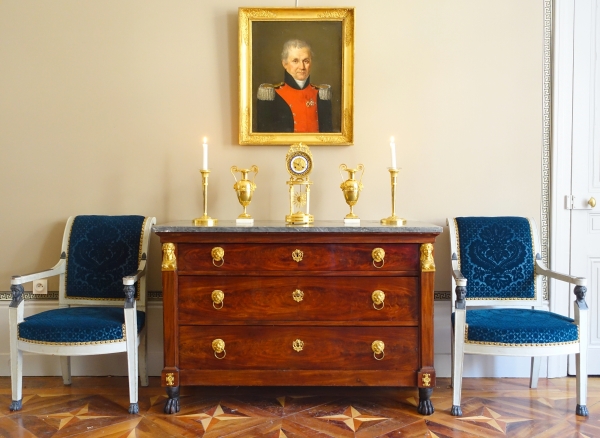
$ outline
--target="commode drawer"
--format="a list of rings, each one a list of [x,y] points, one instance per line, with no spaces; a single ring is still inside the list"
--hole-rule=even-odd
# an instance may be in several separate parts
[[[240,243],[190,244],[182,243],[178,245],[177,263],[179,272],[208,271],[232,271],[236,272],[247,271],[343,271],[380,272],[391,271],[419,271],[419,244],[332,244],[264,244]]]
[[[361,327],[237,326],[179,326],[179,366],[183,369],[228,370],[317,370],[321,369],[356,370],[405,370],[416,371],[419,365],[418,352],[418,329],[414,327],[391,328],[387,327]]]
[[[414,291],[419,286],[417,277],[325,277],[271,276],[233,276],[181,276],[179,280],[178,310],[180,324],[233,324],[242,322],[279,321],[379,321],[392,322],[396,325],[418,325],[419,307]]]

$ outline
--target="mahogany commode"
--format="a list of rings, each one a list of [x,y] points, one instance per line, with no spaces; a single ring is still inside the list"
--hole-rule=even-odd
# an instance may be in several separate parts
[[[162,271],[164,326],[164,367],[160,380],[167,389],[166,413],[179,412],[179,386],[391,386],[419,388],[419,413],[428,415],[434,412],[430,398],[435,382],[433,342],[433,288],[435,271],[433,244],[442,227],[410,221],[403,227],[383,226],[376,222],[362,221],[360,226],[346,226],[339,222],[316,222],[309,226],[287,226],[277,222],[256,221],[253,226],[236,226],[234,221],[224,221],[213,227],[199,227],[185,221],[158,225],[152,229],[160,238],[163,250]]]

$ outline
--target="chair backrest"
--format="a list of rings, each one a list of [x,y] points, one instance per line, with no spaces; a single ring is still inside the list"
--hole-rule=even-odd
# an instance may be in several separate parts
[[[477,305],[536,306],[542,305],[540,278],[535,277],[535,260],[539,245],[535,223],[532,219],[520,217],[458,217],[448,219],[451,242],[451,254],[456,255],[456,259],[453,263],[467,280],[467,298],[469,306]],[[452,285],[454,294],[455,283],[453,278]]]
[[[115,216],[81,215],[68,218],[63,238],[63,255],[66,259],[66,272],[61,277],[59,300],[61,305],[79,304],[106,305],[117,305],[124,300],[123,277],[135,274],[138,269],[141,260],[147,256],[150,228],[154,219],[141,216]],[[139,307],[145,307],[146,294],[145,285],[145,276],[136,285],[136,298]]]

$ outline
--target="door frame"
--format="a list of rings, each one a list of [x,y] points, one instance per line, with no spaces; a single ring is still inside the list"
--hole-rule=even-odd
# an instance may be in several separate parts
[[[600,27],[594,20],[594,14],[575,11],[575,0],[554,0],[553,67],[551,167],[550,252],[551,269],[565,273],[571,273],[571,210],[565,208],[565,195],[572,195],[572,156],[574,125],[574,114],[577,110],[574,101],[574,81],[580,90],[584,86],[591,94],[594,84],[590,81],[583,81],[576,77],[574,47],[576,38],[591,38]],[[550,310],[568,316],[570,303],[574,299],[569,285],[552,280],[550,284]],[[567,359],[561,356],[549,359],[548,377],[561,377],[567,375]],[[578,8],[593,7],[595,0],[587,2],[578,0]]]

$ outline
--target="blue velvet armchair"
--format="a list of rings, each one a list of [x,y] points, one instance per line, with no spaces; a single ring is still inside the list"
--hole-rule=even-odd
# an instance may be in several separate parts
[[[64,233],[60,260],[53,268],[41,272],[11,277],[12,300],[9,307],[10,344],[12,399],[10,410],[21,410],[22,403],[23,352],[60,356],[64,384],[71,384],[71,371],[70,356],[94,355],[121,352],[127,352],[130,400],[129,413],[138,413],[138,370],[142,386],[148,386],[146,359],[146,321],[145,317],[146,295],[146,263],[151,226],[156,222],[154,217],[132,216],[75,216],[68,219]],[[38,313],[24,318],[23,284],[52,276],[59,276],[59,308]]]
[[[533,220],[521,217],[455,217],[447,220],[449,226],[451,245],[453,301],[452,306],[452,375],[453,397],[452,415],[459,416],[463,414],[460,405],[464,354],[523,356],[532,357],[530,388],[537,388],[541,356],[576,354],[577,403],[575,410],[577,415],[589,416],[586,404],[587,394],[588,309],[585,301],[586,279],[557,273],[547,269],[541,261],[537,228]],[[573,318],[548,311],[542,296],[542,276],[574,284],[575,302]]]

